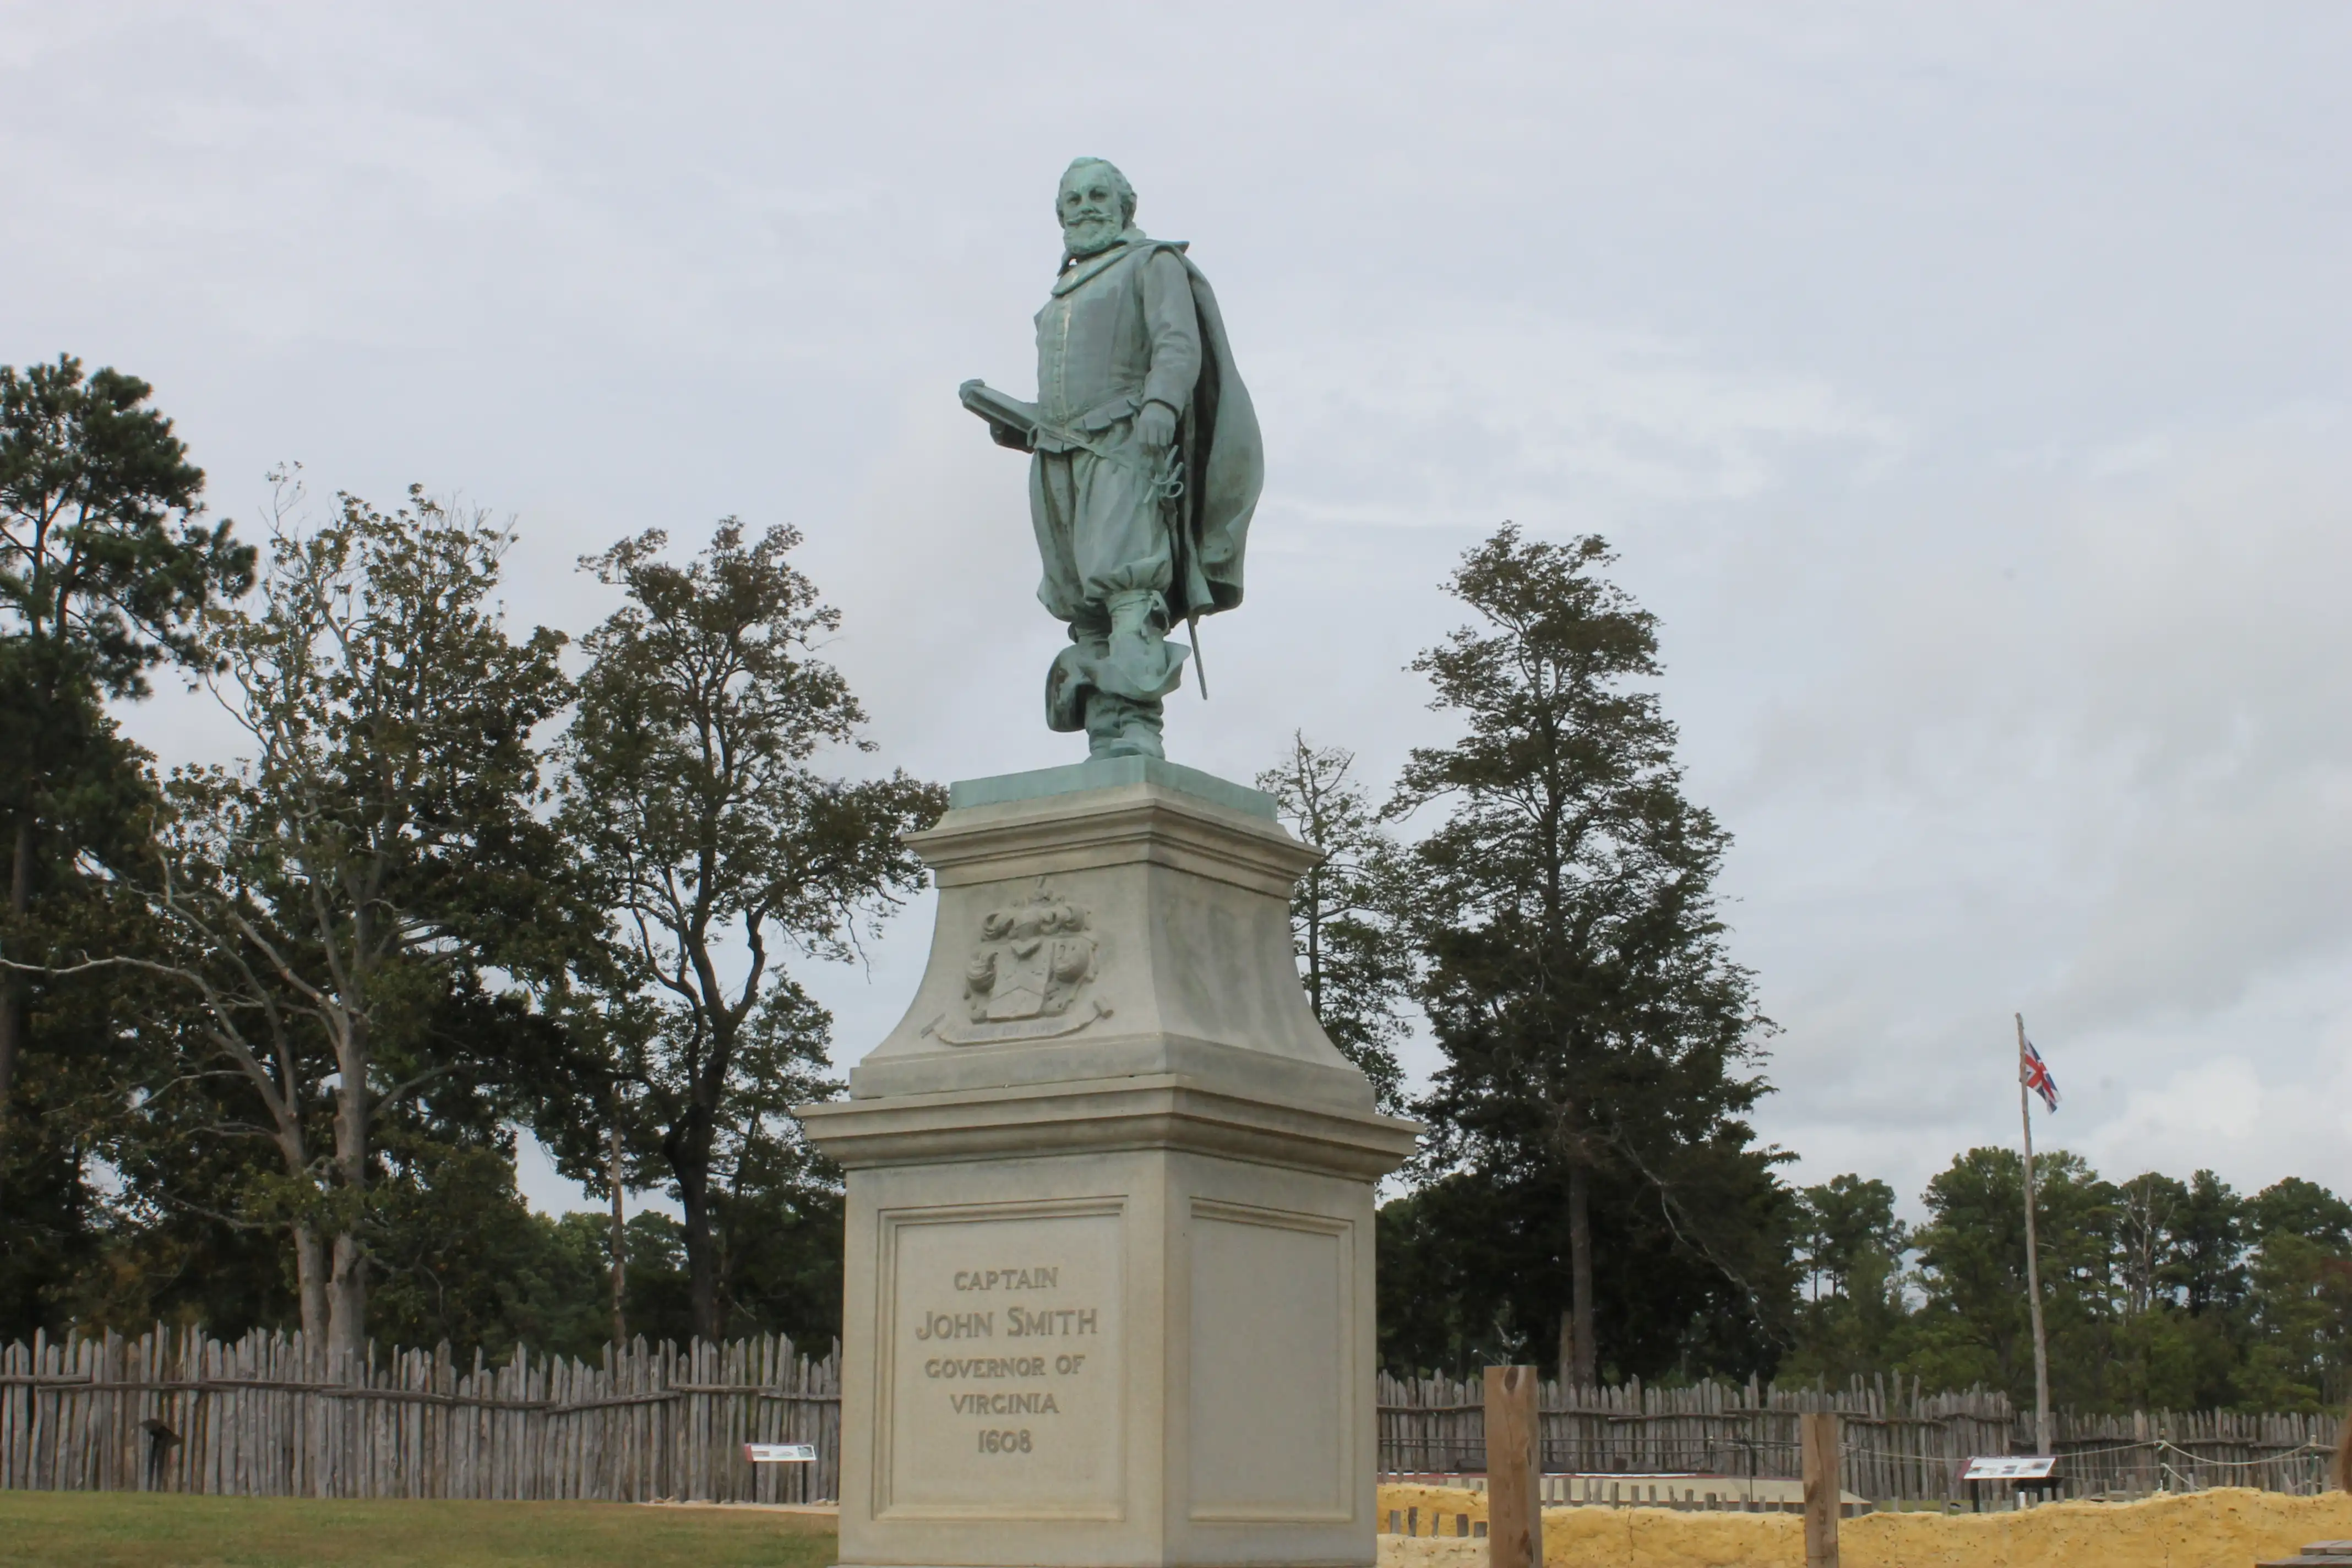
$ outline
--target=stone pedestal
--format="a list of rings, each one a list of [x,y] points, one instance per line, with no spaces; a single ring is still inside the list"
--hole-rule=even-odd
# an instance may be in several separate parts
[[[1266,796],[1165,762],[1123,759],[953,785],[951,811],[917,841],[940,888],[929,969],[905,1021],[852,1072],[849,1100],[802,1108],[812,1138],[848,1169],[840,1556],[859,1565],[1370,1564],[1374,1558],[1373,1183],[1411,1152],[1415,1126],[1375,1113],[1369,1087],[1317,1026],[1297,976],[1287,912],[1291,885],[1316,855],[1280,827]]]

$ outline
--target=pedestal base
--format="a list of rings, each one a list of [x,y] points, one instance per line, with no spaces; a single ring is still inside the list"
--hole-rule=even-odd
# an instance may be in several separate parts
[[[1105,786],[1029,795],[1001,781],[957,786],[962,805],[919,841],[943,889],[931,966],[908,1021],[854,1073],[851,1100],[802,1108],[813,1139],[848,1168],[840,1552],[843,1563],[1143,1568],[1172,1564],[1371,1564],[1374,1555],[1373,1183],[1411,1152],[1413,1125],[1374,1113],[1367,1086],[1313,1025],[1290,955],[1286,890],[1311,858],[1246,791],[1152,763]]]

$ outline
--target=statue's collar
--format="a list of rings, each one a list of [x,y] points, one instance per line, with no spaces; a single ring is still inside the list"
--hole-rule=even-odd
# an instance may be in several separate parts
[[[1061,271],[1051,290],[1055,297],[1066,294],[1129,257],[1141,251],[1165,247],[1181,251],[1186,247],[1186,242],[1157,241],[1150,239],[1139,228],[1130,226],[1122,232],[1111,246],[1089,257],[1078,258],[1065,254]]]

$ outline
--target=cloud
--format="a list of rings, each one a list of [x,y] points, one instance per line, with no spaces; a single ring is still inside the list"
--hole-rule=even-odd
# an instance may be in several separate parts
[[[11,186],[0,363],[73,352],[149,376],[236,517],[279,459],[383,501],[414,479],[518,513],[517,615],[584,630],[605,604],[571,559],[651,525],[689,550],[721,514],[803,527],[805,563],[848,618],[833,651],[871,708],[885,764],[948,778],[1073,756],[1036,723],[1043,669],[1061,634],[1036,606],[1021,472],[951,402],[968,374],[1019,387],[1054,251],[1044,195],[1081,147],[1121,160],[1153,231],[1188,238],[1216,285],[1270,443],[1245,607],[1202,628],[1213,700],[1180,699],[1170,731],[1182,759],[1246,778],[1297,729],[1361,752],[1368,778],[1450,731],[1404,664],[1463,616],[1436,588],[1463,549],[1508,516],[1537,535],[1605,531],[1628,586],[1658,615],[1692,787],[1739,836],[1725,882],[1737,945],[1783,1025],[1763,1124],[1819,1174],[1862,1168],[1913,1192],[1958,1147],[2013,1137],[2010,1016],[2022,1008],[2071,1087],[2061,1131],[2106,1159],[2352,1184],[2352,1150],[2325,1124],[2347,1100],[2347,560],[2352,343],[2343,78],[2352,24],[2323,7],[2140,29],[2053,7],[1728,18],[1722,8],[1139,7],[1094,14],[1078,58],[1054,7],[570,8],[563,28],[499,9],[88,5],[14,9],[0,42]],[[892,1023],[929,933],[918,908],[864,971],[819,972],[848,1058]],[[160,699],[132,714],[132,731],[173,758],[217,752],[202,706]],[[2211,1063],[2261,1089],[2258,1129],[2197,1121]]]
[[[2347,1163],[2326,1146],[2245,1136],[2245,1095],[2299,1108],[2309,1068],[2286,1041],[2347,1034],[2352,997],[2352,732],[2333,717],[2352,710],[2352,628],[2335,586],[2352,578],[2352,467],[2342,417],[2300,409],[2249,427],[2168,440],[2160,457],[2122,470],[2092,456],[1962,546],[1883,553],[1818,611],[1850,628],[1851,651],[1834,678],[1782,696],[1759,725],[1732,816],[1745,819],[1742,930],[1764,953],[1768,986],[1784,999],[1780,1078],[1793,1086],[1831,1078],[1835,1087],[1782,1097],[1770,1120],[1809,1155],[1847,1140],[1825,1121],[1907,1107],[1909,1129],[1931,1151],[1999,1126],[2006,1099],[2005,1013],[2022,1008],[2053,1059],[2130,1064],[2069,1100],[2067,1136],[2195,1164],[2228,1146],[2266,1180],[2294,1165],[2342,1185]],[[2257,1047],[2245,1020],[2289,984],[2308,1011]],[[2202,1097],[2198,1086],[2226,1079],[2244,1092]]]
[[[1451,300],[1413,301],[1404,310],[1358,310],[1352,331],[1328,326],[1306,351],[1269,358],[1255,373],[1286,463],[1317,481],[1291,499],[1302,517],[1321,521],[1424,523],[1469,511],[1495,518],[1518,511],[1557,510],[1563,494],[1599,494],[1606,504],[1750,500],[1788,479],[1790,449],[1825,446],[1864,466],[1884,464],[1903,448],[1901,427],[1816,376],[1798,372],[1740,372],[1712,362],[1698,346],[1528,310]]]

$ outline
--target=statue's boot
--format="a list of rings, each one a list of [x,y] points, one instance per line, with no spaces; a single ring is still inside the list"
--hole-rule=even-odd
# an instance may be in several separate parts
[[[1111,595],[1107,605],[1110,617],[1107,656],[1102,658],[1095,673],[1095,683],[1102,689],[1135,702],[1148,702],[1157,710],[1159,700],[1180,685],[1185,650],[1166,643],[1167,610],[1162,595],[1153,590],[1132,590]]]
[[[1108,654],[1108,618],[1098,622],[1079,621],[1071,625],[1071,646],[1061,650],[1049,667],[1045,686],[1047,726],[1055,732],[1071,732],[1089,728],[1087,716],[1088,701],[1098,692],[1099,672]]]
[[[1182,650],[1169,647],[1164,642],[1164,605],[1158,594],[1145,591],[1115,596],[1100,617],[1083,616],[1071,626],[1072,645],[1059,652],[1046,674],[1045,702],[1048,728],[1064,733],[1084,728],[1089,738],[1089,754],[1097,757],[1131,756],[1163,757],[1161,697],[1181,681]]]
[[[1089,742],[1089,755],[1095,757],[1144,756],[1163,759],[1161,703],[1156,700],[1139,702],[1097,689],[1087,694],[1085,721]]]

